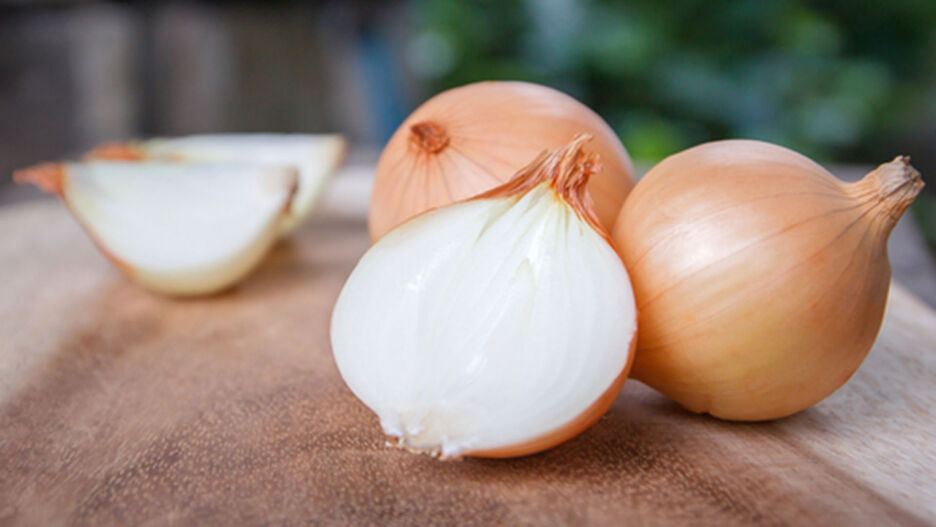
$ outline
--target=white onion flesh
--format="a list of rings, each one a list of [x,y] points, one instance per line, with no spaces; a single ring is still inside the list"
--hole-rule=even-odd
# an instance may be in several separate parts
[[[628,365],[636,327],[633,297],[627,272],[609,243],[544,182],[520,197],[476,199],[430,211],[404,223],[379,240],[363,257],[342,290],[334,311],[331,334],[335,358],[341,374],[354,394],[378,415],[384,431],[408,447],[450,457],[518,445],[555,431],[579,416],[607,391]]]
[[[135,144],[148,157],[194,161],[211,161],[261,163],[296,166],[299,177],[299,184],[293,200],[289,218],[284,224],[284,231],[291,231],[310,214],[326,183],[342,162],[346,148],[345,141],[342,136],[334,134],[207,134],[173,138],[155,138]]]
[[[278,237],[296,182],[295,170],[287,167],[208,163],[202,164],[115,162],[89,162],[65,165],[65,176],[62,183],[62,198],[98,244],[134,278],[154,290],[174,294],[201,294],[223,289],[241,278],[258,263]]]

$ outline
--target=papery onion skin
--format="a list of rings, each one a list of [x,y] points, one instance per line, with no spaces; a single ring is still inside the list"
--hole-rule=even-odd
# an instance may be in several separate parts
[[[517,81],[487,81],[463,86],[446,91],[428,100],[410,115],[390,139],[378,162],[369,215],[369,230],[372,240],[377,240],[390,229],[421,212],[474,196],[502,184],[543,150],[561,147],[576,133],[587,133],[595,136],[589,148],[600,156],[604,169],[590,179],[588,186],[597,214],[606,230],[610,231],[627,194],[633,186],[633,165],[624,147],[614,132],[600,116],[568,95],[544,86]]]
[[[890,270],[886,249],[887,236],[924,184],[905,157],[886,163],[857,183],[842,183],[813,161],[788,149],[759,141],[731,140],[704,144],[664,159],[642,179],[624,205],[612,238],[632,278],[638,307],[640,336],[632,375],[695,412],[705,412],[724,419],[750,421],[775,419],[796,413],[824,399],[851,378],[871,348],[882,321],[890,282]]]

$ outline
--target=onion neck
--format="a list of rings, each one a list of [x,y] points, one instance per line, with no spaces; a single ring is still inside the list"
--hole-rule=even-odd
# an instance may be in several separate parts
[[[450,142],[450,138],[442,126],[432,121],[423,121],[410,126],[410,141],[416,145],[422,150],[431,154],[437,154],[446,148]]]
[[[592,200],[586,192],[586,184],[591,176],[602,170],[598,154],[583,152],[583,145],[593,138],[590,134],[578,134],[566,145],[557,149],[543,152],[530,164],[516,173],[507,183],[479,195],[475,199],[508,197],[522,194],[543,183],[549,184],[559,198],[568,204],[581,218],[587,222],[601,234],[608,237],[598,218]]]
[[[924,185],[919,172],[910,163],[909,156],[898,156],[890,162],[882,164],[868,174],[862,179],[852,185],[854,194],[861,199],[868,200],[876,212],[875,216],[885,222],[888,231],[893,228],[904,212],[920,192]]]

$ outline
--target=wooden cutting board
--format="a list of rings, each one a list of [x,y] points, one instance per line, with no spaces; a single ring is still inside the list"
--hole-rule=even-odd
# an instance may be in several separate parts
[[[688,413],[636,381],[629,381],[609,413],[581,436],[547,452],[522,459],[443,462],[385,447],[376,419],[342,384],[331,356],[327,329],[332,305],[347,274],[368,245],[363,218],[321,214],[290,242],[280,245],[257,273],[232,292],[205,299],[177,300],[152,295],[128,282],[98,254],[60,204],[50,200],[7,207],[0,219],[0,525],[206,525],[266,524],[427,525],[431,524],[760,525],[917,525],[936,522],[936,315],[900,286],[893,286],[884,328],[872,353],[850,383],[817,407],[772,424],[734,424]]]

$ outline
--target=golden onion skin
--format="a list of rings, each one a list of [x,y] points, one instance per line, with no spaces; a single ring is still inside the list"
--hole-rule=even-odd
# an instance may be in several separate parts
[[[922,186],[919,175],[903,157],[881,166],[858,183],[843,183],[808,158],[779,146],[751,140],[731,140],[703,144],[664,159],[641,180],[622,207],[612,238],[633,280],[639,316],[637,353],[632,376],[657,389],[691,411],[704,412],[723,419],[751,421],[779,418],[798,412],[824,399],[847,381],[868,354],[882,322],[890,281],[886,244],[889,233]]]
[[[567,143],[579,132],[595,136],[588,149],[598,154],[603,168],[588,182],[587,189],[594,203],[597,214],[605,229],[611,230],[626,196],[633,186],[633,165],[624,147],[614,132],[600,116],[570,96],[549,87],[518,81],[490,81],[471,84],[448,90],[431,98],[413,112],[392,136],[379,158],[369,212],[368,225],[372,240],[376,240],[392,228],[421,212],[472,197],[502,184],[544,150],[557,148]]]

